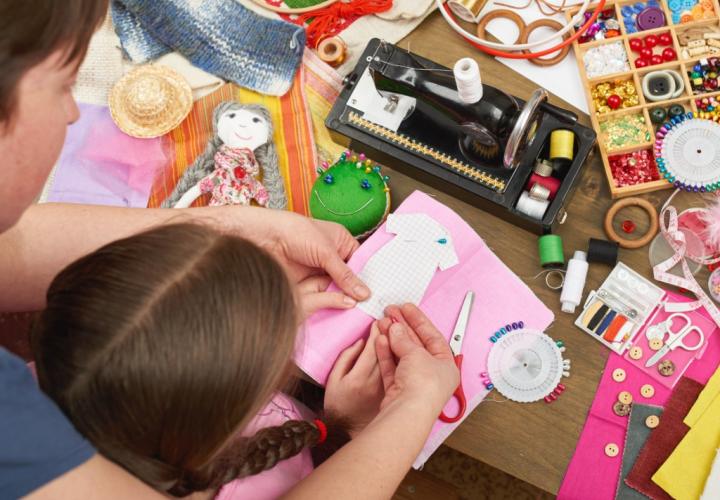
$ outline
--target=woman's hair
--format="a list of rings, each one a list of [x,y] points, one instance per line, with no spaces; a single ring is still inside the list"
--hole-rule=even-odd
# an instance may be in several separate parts
[[[215,170],[215,155],[223,142],[219,139],[217,127],[219,120],[226,112],[236,110],[245,110],[253,113],[261,117],[266,121],[268,129],[268,141],[256,149],[254,153],[262,171],[263,176],[262,183],[268,193],[268,208],[283,209],[287,208],[287,198],[283,179],[280,173],[278,155],[273,139],[273,122],[269,111],[265,106],[258,104],[243,104],[236,101],[226,101],[219,104],[213,112],[213,134],[208,143],[204,152],[186,169],[173,191],[167,199],[163,201],[161,206],[165,208],[172,208],[182,196],[186,192]]]
[[[65,63],[79,65],[85,55],[92,35],[106,15],[108,8],[108,0],[17,0],[0,2],[0,84],[0,125],[10,121],[15,109],[18,82],[27,71],[44,60],[57,50],[65,50]]]
[[[219,487],[233,479],[256,474],[318,442],[319,429],[310,422],[291,420],[281,426],[267,428],[246,439],[237,435],[288,379],[297,321],[293,290],[282,268],[268,253],[246,240],[190,223],[161,227],[110,244],[71,264],[55,278],[47,294],[47,307],[34,326],[32,338],[40,385],[100,452],[155,488],[180,496]]]

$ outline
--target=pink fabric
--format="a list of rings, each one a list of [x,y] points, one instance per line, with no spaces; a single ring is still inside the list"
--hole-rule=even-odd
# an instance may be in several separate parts
[[[558,494],[559,500],[614,500],[621,469],[621,460],[628,421],[627,417],[618,417],[613,413],[612,406],[621,390],[629,391],[635,400],[643,403],[664,406],[671,392],[634,364],[611,352],[606,365],[596,395],[575,451]],[[704,355],[689,366],[684,375],[701,383],[705,384],[720,363],[720,335],[712,335],[709,339]],[[655,395],[649,399],[642,397],[639,392],[640,386],[650,383],[655,389]],[[620,449],[618,456],[611,458],[605,455],[604,448],[607,443],[616,443]],[[620,384],[612,380],[612,373],[617,367],[626,370],[626,380]],[[677,301],[686,301],[689,299],[668,291],[668,296]],[[709,319],[704,309],[699,312]]]
[[[77,203],[144,208],[147,204],[155,174],[172,160],[172,149],[165,138],[139,139],[128,136],[119,130],[112,120],[107,107],[84,104],[80,104],[80,119],[68,128],[68,134],[48,192],[48,201],[55,202]]]
[[[454,325],[466,292],[473,289],[476,296],[463,346],[464,360],[462,374],[468,405],[465,417],[479,404],[488,392],[483,384],[480,373],[486,371],[487,356],[492,345],[488,338],[503,325],[523,320],[528,328],[544,331],[553,320],[553,314],[516,275],[512,273],[463,219],[450,209],[424,193],[416,191],[399,206],[395,213],[426,213],[449,231],[459,260],[458,265],[435,274],[419,306],[448,338]],[[308,320],[297,351],[297,364],[311,377],[324,384],[338,354],[359,338],[367,335],[373,318],[356,308],[348,311],[326,310],[320,311]],[[361,270],[368,259],[395,236],[386,232],[383,224],[356,252],[348,264],[356,272]],[[437,421],[423,450],[415,463],[415,467],[420,467],[459,424],[447,424]],[[454,408],[448,408],[451,415]]]
[[[312,458],[309,449],[305,449],[300,454],[279,463],[273,468],[260,474],[231,482],[225,485],[215,497],[219,500],[240,500],[251,499],[256,500],[275,499],[283,495],[301,480],[312,472],[313,468]],[[277,394],[270,403],[266,406],[243,432],[243,435],[250,436],[262,428],[281,425],[286,421],[292,419],[310,419],[314,418],[311,411],[299,402],[283,394]]]
[[[669,388],[674,387],[677,382],[694,360],[702,358],[712,335],[718,329],[714,322],[698,310],[682,313],[689,317],[694,325],[702,330],[706,339],[706,346],[694,351],[688,351],[681,348],[677,348],[669,352],[663,359],[669,359],[675,364],[676,369],[672,376],[666,377],[660,374],[657,369],[657,365],[648,368],[644,366],[646,362],[656,351],[651,350],[645,332],[646,328],[663,322],[672,314],[665,311],[661,308],[655,317],[649,321],[636,338],[634,345],[638,345],[643,349],[644,355],[641,360],[632,360],[627,352],[625,356],[626,360],[648,374],[656,381]],[[692,333],[684,339],[686,345],[693,346],[698,342],[698,335]],[[684,324],[684,320],[676,317],[674,328],[677,332]],[[670,303],[675,301],[669,298]]]

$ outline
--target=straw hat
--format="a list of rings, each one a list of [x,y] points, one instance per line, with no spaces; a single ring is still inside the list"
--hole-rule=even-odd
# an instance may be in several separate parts
[[[122,131],[131,136],[141,138],[151,138],[161,136],[178,126],[191,111],[193,100],[191,88],[181,75],[168,67],[157,65],[144,65],[133,70],[117,82],[112,89],[109,96],[109,108],[114,121]]]

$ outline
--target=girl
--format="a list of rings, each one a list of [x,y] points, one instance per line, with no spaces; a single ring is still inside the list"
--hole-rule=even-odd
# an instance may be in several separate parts
[[[308,448],[326,441],[342,444],[345,436],[340,427],[311,417],[306,409],[283,396],[270,397],[289,380],[295,335],[299,319],[291,286],[281,267],[269,254],[247,241],[200,226],[181,224],[157,229],[108,245],[72,264],[58,275],[49,289],[47,307],[33,328],[33,345],[40,384],[87,439],[103,454],[155,488],[176,496],[205,491],[203,499],[219,493],[219,498],[278,497],[312,470]],[[366,411],[377,411],[383,391],[379,373],[371,374],[372,363],[364,363],[369,369],[357,377],[376,377],[378,390],[363,401]],[[279,462],[294,456],[279,473],[258,476],[249,481],[236,480],[271,469]],[[375,360],[375,351],[367,347],[354,365],[361,366],[360,360]],[[267,404],[257,420],[252,419]]]

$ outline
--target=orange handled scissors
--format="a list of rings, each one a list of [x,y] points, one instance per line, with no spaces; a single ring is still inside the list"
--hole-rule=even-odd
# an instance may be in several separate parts
[[[457,319],[453,333],[449,343],[450,348],[454,356],[455,363],[460,373],[461,378],[460,383],[452,395],[458,404],[458,409],[457,414],[453,417],[448,417],[443,410],[439,418],[443,422],[450,423],[454,423],[460,420],[464,415],[466,411],[466,399],[462,383],[462,370],[463,354],[461,354],[462,345],[466,331],[474,299],[474,292],[468,291],[463,302],[461,310]]]

